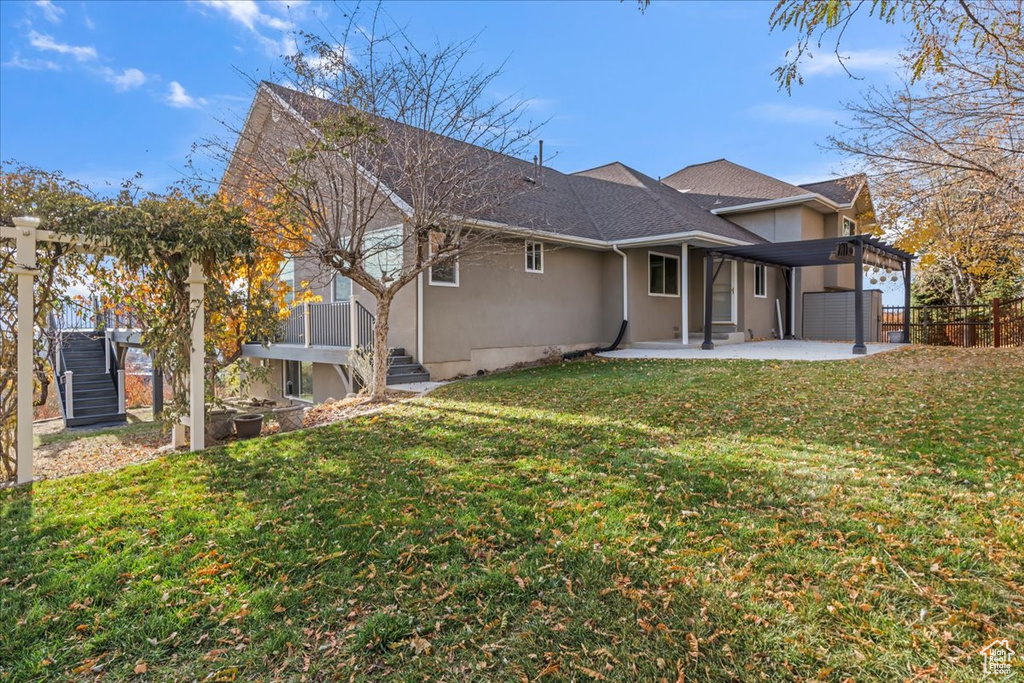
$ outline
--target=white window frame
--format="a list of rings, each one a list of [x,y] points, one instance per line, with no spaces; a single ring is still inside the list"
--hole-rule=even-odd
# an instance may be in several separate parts
[[[857,235],[857,222],[855,219],[845,216],[841,216],[841,226],[840,231],[842,237]],[[851,228],[851,232],[847,235],[846,228],[848,222]]]
[[[434,281],[434,270],[433,266],[428,268],[428,284],[432,286],[445,287],[459,287],[460,275],[459,261],[456,255],[452,260],[452,265],[454,269],[454,282],[442,281]],[[432,236],[428,239],[428,258],[433,258],[433,241]]]
[[[681,287],[681,277],[680,268],[681,258],[677,255],[667,253],[652,251],[648,251],[648,273],[647,277],[648,289],[648,295],[655,297],[680,298],[680,293]],[[666,259],[672,259],[675,261],[677,290],[676,294],[666,293],[659,293],[651,292],[651,284],[650,280],[651,268],[651,256],[660,256]],[[667,262],[666,264],[666,273],[667,271]]]
[[[763,264],[754,264],[754,298],[767,298],[767,282],[767,267]],[[761,289],[761,293],[758,295],[758,289]]]
[[[525,272],[531,273],[544,274],[544,243],[532,240],[525,240],[524,261]],[[537,247],[534,264],[536,264],[539,258],[540,269],[530,267],[529,263],[532,247]]]

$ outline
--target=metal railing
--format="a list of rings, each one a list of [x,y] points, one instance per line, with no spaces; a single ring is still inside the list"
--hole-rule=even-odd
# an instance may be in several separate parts
[[[350,347],[352,343],[352,331],[355,327],[357,346],[364,348],[372,347],[375,316],[358,301],[349,301],[330,303],[304,303],[292,308],[282,323],[278,343],[312,346]]]

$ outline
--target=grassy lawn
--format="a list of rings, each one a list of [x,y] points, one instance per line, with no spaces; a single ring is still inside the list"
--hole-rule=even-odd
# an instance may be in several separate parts
[[[840,363],[593,361],[505,374],[461,383],[373,418],[158,460],[111,473],[79,476],[0,494],[0,680],[132,678],[143,680],[669,680],[981,680],[980,648],[998,635],[1024,652],[1024,352],[916,349]]]

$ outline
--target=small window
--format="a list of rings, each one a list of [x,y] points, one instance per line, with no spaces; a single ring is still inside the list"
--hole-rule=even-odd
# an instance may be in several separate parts
[[[842,236],[852,236],[856,234],[856,222],[852,219],[844,216],[842,219]]]
[[[287,258],[283,264],[279,278],[282,283],[288,286],[288,290],[285,295],[285,302],[290,304],[294,300],[295,290],[295,264],[293,258]]]
[[[755,264],[754,271],[754,296],[760,298],[767,298],[767,278],[766,267],[761,264]]]
[[[525,266],[526,272],[533,273],[543,273],[543,243],[531,241],[526,241],[525,246]]]
[[[659,296],[679,296],[679,257],[651,252],[649,256],[649,294]]]
[[[285,397],[294,398],[306,401],[313,401],[313,364],[309,362],[291,361],[286,361],[283,393]]]
[[[350,300],[352,291],[352,281],[347,277],[339,274],[335,276],[333,284],[333,302],[342,302]]]
[[[457,287],[459,283],[459,267],[457,257],[454,256],[434,265],[429,268],[429,284],[440,286],[448,286]],[[431,258],[436,251],[444,242],[445,237],[442,233],[434,232],[430,234],[429,247],[429,252]]]

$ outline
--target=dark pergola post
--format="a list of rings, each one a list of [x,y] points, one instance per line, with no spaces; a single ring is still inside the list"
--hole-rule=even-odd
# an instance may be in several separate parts
[[[705,297],[703,329],[704,333],[704,340],[701,346],[701,350],[714,350],[714,345],[712,339],[712,306],[713,284],[715,275],[714,266],[714,256],[712,252],[708,251],[705,258]]]
[[[152,377],[152,412],[155,420],[163,411],[163,372],[158,368],[154,367]]]
[[[783,268],[783,274],[786,285],[785,310],[785,332],[780,334],[780,339],[794,339],[792,318],[793,310],[792,300],[793,298],[793,268]]]
[[[904,266],[904,299],[903,322],[903,343],[911,343],[910,331],[911,317],[911,276],[912,260],[906,259]]]
[[[852,352],[855,354],[866,354],[867,350],[864,341],[864,317],[863,312],[864,308],[863,295],[863,254],[864,248],[863,241],[858,239],[855,244],[855,342]]]

